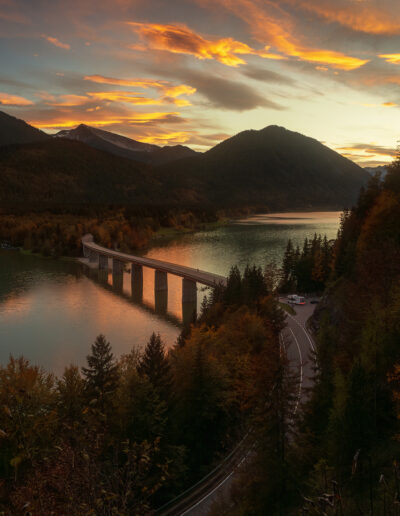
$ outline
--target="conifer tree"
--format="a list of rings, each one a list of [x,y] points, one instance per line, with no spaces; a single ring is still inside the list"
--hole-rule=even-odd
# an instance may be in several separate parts
[[[164,345],[159,334],[152,333],[150,339],[147,344],[138,366],[138,373],[141,375],[146,375],[160,397],[162,399],[168,399],[170,393],[172,381],[170,366],[169,361],[165,354]]]
[[[82,367],[82,372],[86,380],[86,389],[87,393],[100,401],[103,409],[107,398],[116,390],[119,377],[118,368],[111,350],[111,345],[106,339],[104,335],[99,335],[91,348],[91,355],[87,356],[88,367]]]

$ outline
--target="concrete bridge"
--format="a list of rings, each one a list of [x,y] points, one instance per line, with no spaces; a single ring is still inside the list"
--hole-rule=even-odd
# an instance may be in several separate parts
[[[227,279],[223,276],[211,273],[197,269],[155,259],[140,257],[105,248],[95,243],[92,234],[87,234],[82,239],[83,253],[85,258],[89,259],[89,264],[97,265],[99,269],[109,270],[109,259],[112,258],[112,269],[113,275],[121,276],[125,268],[125,264],[131,264],[131,272],[132,292],[139,292],[143,290],[143,267],[151,268],[155,270],[155,276],[154,287],[156,292],[164,291],[168,292],[168,284],[167,273],[182,277],[182,303],[193,302],[197,300],[197,283],[211,287],[219,285],[226,285]]]

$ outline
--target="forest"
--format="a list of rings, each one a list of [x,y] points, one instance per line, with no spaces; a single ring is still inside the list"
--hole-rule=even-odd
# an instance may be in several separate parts
[[[263,428],[266,445],[259,450],[253,464],[248,464],[237,483],[229,510],[221,504],[212,514],[235,514],[396,515],[400,514],[400,445],[400,258],[400,157],[390,167],[385,181],[376,175],[361,192],[358,201],[352,210],[343,213],[337,240],[331,246],[317,236],[300,251],[289,243],[285,255],[282,279],[284,286],[291,289],[295,285],[302,289],[317,287],[319,264],[324,263],[324,255],[330,254],[329,274],[324,276],[325,292],[311,321],[316,347],[316,355],[309,357],[314,363],[315,373],[314,386],[296,421],[290,420],[291,425],[283,425],[272,433],[266,424]],[[270,438],[280,434],[284,446],[277,462],[271,460]],[[286,494],[278,497],[279,492]]]
[[[131,252],[144,249],[158,231],[167,229],[186,230],[202,229],[206,223],[213,223],[223,220],[228,214],[227,212],[203,209],[175,208],[138,207],[98,205],[72,206],[66,207],[55,204],[49,210],[26,206],[0,209],[0,241],[29,252],[40,254],[47,257],[76,257],[82,254],[81,237],[87,233],[92,233],[96,242],[107,248],[115,248],[123,252]]]
[[[200,478],[230,451],[248,430],[253,417],[261,421],[267,417],[265,403],[278,374],[282,376],[286,363],[279,349],[279,334],[284,324],[284,316],[261,269],[249,266],[242,275],[236,268],[232,269],[227,288],[219,288],[204,302],[198,321],[183,332],[173,349],[166,353],[161,337],[153,333],[142,354],[135,350],[117,360],[105,336],[99,335],[93,344],[84,367],[69,365],[60,379],[20,357],[11,357],[8,364],[0,368],[0,510],[7,514],[102,514],[139,515],[148,514]]]
[[[392,164],[384,181],[376,175],[361,192],[355,207],[343,213],[337,239],[333,243],[318,235],[297,249],[289,241],[279,276],[272,265],[263,270],[248,266],[243,273],[233,266],[226,287],[217,287],[204,303],[198,320],[183,331],[172,350],[166,351],[159,335],[152,335],[143,352],[132,351],[116,360],[105,336],[99,335],[90,349],[85,367],[68,366],[60,379],[19,357],[0,368],[0,510],[10,514],[150,514],[199,479],[232,450],[245,435],[251,435],[253,453],[240,470],[232,490],[232,504],[215,503],[211,515],[311,514],[319,515],[400,514],[400,336],[400,157]],[[310,322],[317,350],[307,358],[314,363],[315,377],[307,402],[294,414],[298,381],[278,340],[285,323],[285,316],[277,301],[276,290],[324,293]]]

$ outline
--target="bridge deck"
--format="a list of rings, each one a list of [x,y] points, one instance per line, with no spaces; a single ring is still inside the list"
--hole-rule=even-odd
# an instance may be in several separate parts
[[[219,284],[226,285],[227,279],[223,276],[189,267],[155,259],[149,258],[139,257],[105,248],[89,241],[84,241],[83,244],[86,248],[106,256],[114,258],[123,262],[136,264],[166,272],[175,275],[209,286],[214,286]]]

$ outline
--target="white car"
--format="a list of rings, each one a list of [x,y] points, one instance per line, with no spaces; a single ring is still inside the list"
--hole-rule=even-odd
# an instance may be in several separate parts
[[[295,295],[289,295],[287,298],[288,303],[291,304],[302,305],[306,304],[305,298],[301,296]]]

